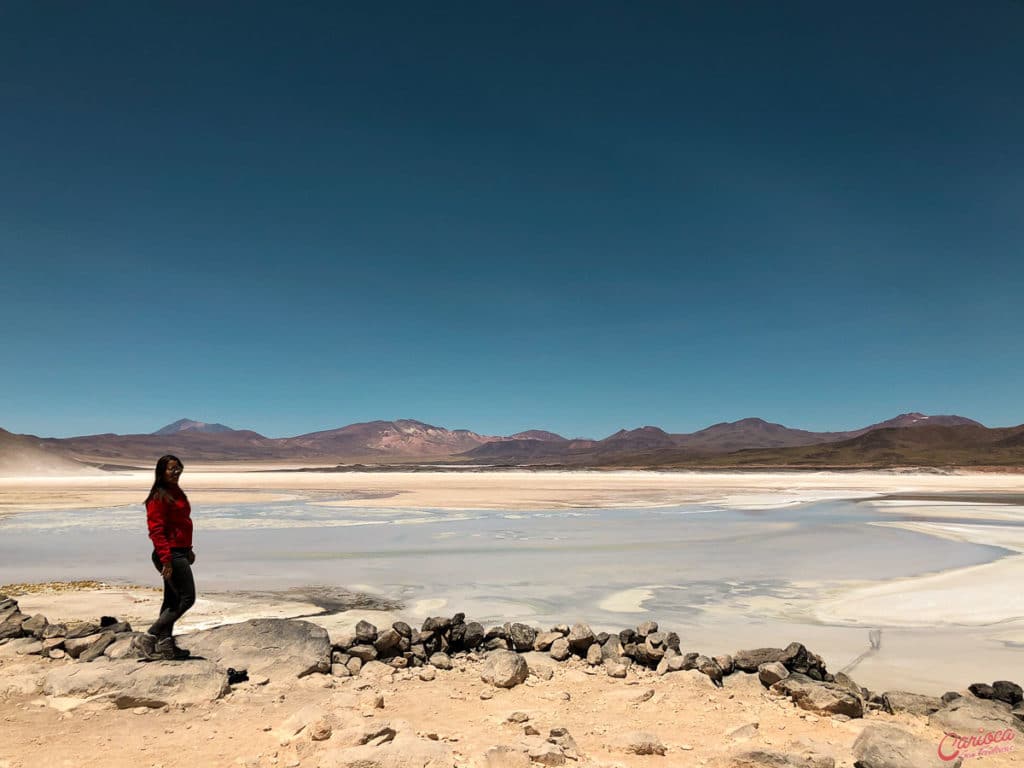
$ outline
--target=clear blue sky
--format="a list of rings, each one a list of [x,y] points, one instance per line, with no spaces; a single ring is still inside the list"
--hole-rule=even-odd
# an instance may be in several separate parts
[[[406,417],[494,434],[542,426],[570,435],[603,436],[619,428],[655,424],[676,432],[752,415],[808,429],[853,428],[909,410],[968,415],[992,426],[1024,423],[1024,2],[715,2],[699,3],[5,3],[0,16],[0,428],[45,435],[151,431],[183,415],[281,437],[368,419]]]

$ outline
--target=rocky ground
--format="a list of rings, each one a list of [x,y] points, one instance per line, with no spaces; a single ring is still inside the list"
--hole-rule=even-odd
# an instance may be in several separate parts
[[[188,661],[139,661],[135,633],[115,616],[51,624],[42,616],[23,616],[15,600],[0,596],[0,768],[79,766],[295,766],[369,768],[436,768],[443,766],[526,768],[532,765],[639,766],[912,768],[962,764],[986,748],[985,766],[1024,765],[1024,714],[1020,686],[1005,680],[936,698],[897,691],[869,692],[844,675],[832,675],[818,657],[797,642],[784,649],[752,649],[713,657],[685,651],[678,637],[650,622],[611,636],[580,625],[539,629],[520,624],[486,628],[461,616],[432,618],[416,629],[400,622],[380,629],[365,622],[334,638],[311,622],[280,619],[255,620],[194,633],[180,640],[195,656]]]

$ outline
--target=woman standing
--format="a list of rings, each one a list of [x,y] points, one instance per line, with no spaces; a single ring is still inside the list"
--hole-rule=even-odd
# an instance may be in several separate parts
[[[196,561],[192,545],[192,527],[190,504],[178,481],[183,470],[183,463],[174,455],[165,455],[158,460],[155,470],[155,481],[145,502],[149,535],[154,547],[152,562],[164,579],[164,595],[159,617],[142,639],[144,653],[150,658],[163,659],[183,659],[188,657],[188,651],[178,648],[173,638],[174,623],[195,603],[195,588],[191,565]]]

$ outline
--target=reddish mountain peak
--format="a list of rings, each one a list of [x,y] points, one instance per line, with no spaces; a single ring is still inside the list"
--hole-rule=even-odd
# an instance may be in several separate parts
[[[887,428],[901,428],[927,426],[959,426],[963,425],[984,426],[978,422],[969,418],[956,415],[928,415],[918,412],[911,412],[898,415],[888,420],[868,426],[859,432],[863,432]]]
[[[544,430],[537,429],[534,429],[516,433],[510,436],[510,439],[525,439],[560,442],[565,441],[567,439],[556,433]]]

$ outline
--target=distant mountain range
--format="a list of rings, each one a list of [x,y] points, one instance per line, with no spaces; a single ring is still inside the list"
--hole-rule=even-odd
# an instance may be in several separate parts
[[[57,472],[84,466],[149,466],[163,453],[176,453],[186,461],[226,462],[271,461],[313,465],[362,463],[380,465],[444,461],[474,466],[661,467],[872,467],[903,465],[1024,465],[1024,426],[994,430],[963,416],[909,413],[855,430],[838,432],[811,432],[752,418],[715,424],[693,433],[671,434],[653,425],[619,431],[602,439],[569,438],[538,428],[506,436],[484,435],[464,429],[451,430],[410,419],[364,422],[292,437],[268,438],[254,431],[183,419],[148,434],[125,435],[105,434],[65,438],[43,438],[0,431],[0,474],[21,474],[33,468]]]

